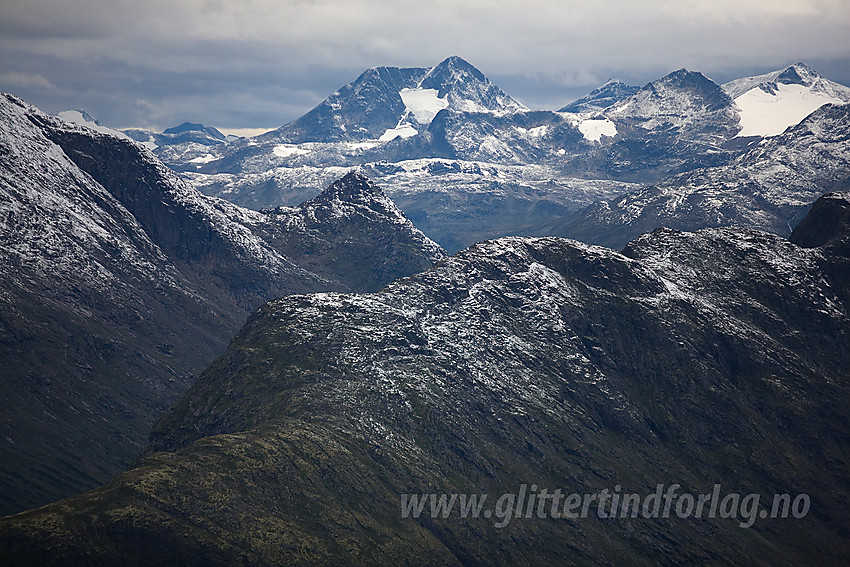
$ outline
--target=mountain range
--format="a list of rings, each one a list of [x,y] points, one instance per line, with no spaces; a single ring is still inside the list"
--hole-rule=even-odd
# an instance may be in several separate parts
[[[0,470],[4,513],[12,513],[88,489],[108,480],[138,457],[155,417],[188,388],[193,377],[218,355],[252,310],[265,301],[287,294],[329,290],[376,290],[399,276],[420,272],[445,254],[417,230],[375,186],[355,173],[342,178],[315,199],[299,207],[265,213],[250,211],[198,193],[134,142],[53,118],[7,94],[0,101],[2,124],[0,250],[0,342],[4,391],[0,412],[4,442]]]
[[[0,422],[4,439],[0,476],[4,513],[26,511],[0,519],[0,563],[20,565],[339,565],[687,564],[844,565],[850,557],[850,518],[841,504],[850,496],[848,377],[850,326],[850,89],[827,80],[803,64],[719,85],[699,72],[681,69],[638,88],[613,80],[558,111],[528,109],[458,56],[431,68],[371,68],[297,120],[258,137],[234,140],[205,125],[188,123],[161,132],[108,129],[80,110],[49,116],[12,95],[0,95]],[[695,496],[713,491],[761,497],[756,508],[721,511],[720,517],[543,517],[519,510],[504,524],[493,515],[405,514],[405,498],[517,495],[556,489],[600,498],[603,490],[649,496],[661,485]],[[807,502],[805,513],[771,518],[774,495]]]
[[[575,238],[587,242],[620,248],[630,240],[659,226],[688,230],[710,227],[743,226],[788,236],[816,199],[825,192],[850,190],[850,105],[826,104],[779,136],[769,137],[726,165],[700,169],[673,176],[660,183],[648,185],[608,202],[599,202],[548,225],[534,227],[527,232]]]
[[[459,57],[451,57],[430,69],[379,67],[368,70],[299,119],[257,138],[197,149],[181,155],[172,148],[160,151],[161,157],[203,192],[255,209],[295,204],[313,196],[332,176],[354,166],[388,187],[388,194],[417,225],[451,253],[482,239],[514,234],[548,234],[547,227],[575,222],[567,218],[649,186],[687,184],[687,174],[709,168],[738,168],[744,154],[792,127],[823,105],[850,103],[850,89],[825,79],[801,62],[780,71],[719,85],[698,72],[681,69],[639,88],[613,80],[560,111],[529,110],[489,81],[481,72]],[[640,233],[630,233],[620,238],[621,244]],[[767,222],[750,226],[772,230]],[[792,224],[802,215],[781,219]]]
[[[848,217],[850,193],[824,196],[790,241],[764,232],[724,228],[685,233],[663,228],[634,240],[621,252],[556,238],[505,238],[475,245],[423,273],[399,280],[374,295],[325,293],[286,297],[257,309],[229,347],[155,427],[146,456],[112,482],[92,492],[0,521],[0,554],[16,564],[121,564],[262,565],[400,564],[477,565],[564,563],[580,565],[659,564],[843,565],[850,553],[845,499],[850,495],[848,388]],[[675,484],[688,494],[709,493],[715,485],[730,493],[763,495],[748,527],[742,512],[715,518],[519,518],[497,528],[491,519],[436,514],[404,519],[399,513],[400,494],[507,494],[526,486],[597,495],[603,487],[650,495],[660,483]],[[808,495],[812,512],[800,518],[768,518],[771,494]]]

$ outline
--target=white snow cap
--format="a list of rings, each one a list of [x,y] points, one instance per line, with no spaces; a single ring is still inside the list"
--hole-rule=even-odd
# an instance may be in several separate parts
[[[781,134],[789,127],[797,124],[810,114],[822,106],[831,103],[840,104],[850,102],[850,88],[825,79],[803,63],[797,63],[784,69],[761,75],[737,79],[723,85],[723,89],[733,98],[740,112],[740,124],[742,129],[737,136],[773,136]]]

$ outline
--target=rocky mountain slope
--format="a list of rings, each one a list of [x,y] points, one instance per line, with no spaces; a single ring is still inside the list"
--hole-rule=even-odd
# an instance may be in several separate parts
[[[227,202],[203,196],[133,142],[49,117],[14,96],[0,97],[0,369],[2,376],[0,486],[5,514],[83,491],[108,480],[138,456],[154,418],[188,388],[194,375],[219,354],[253,308],[264,301],[288,294],[322,290],[370,290],[428,267],[443,255],[375,187],[358,177],[344,178],[315,202],[271,215],[239,208]]]
[[[850,556],[850,521],[842,503],[850,496],[848,345],[847,281],[829,268],[847,261],[846,249],[818,243],[846,242],[847,195],[827,198],[811,214],[835,220],[822,234],[815,228],[797,235],[806,248],[765,232],[713,228],[689,234],[663,228],[629,243],[623,253],[555,238],[507,238],[478,244],[425,271],[368,296],[325,293],[284,298],[259,308],[229,347],[156,426],[148,455],[112,483],[85,495],[0,521],[0,554],[17,564],[147,563],[288,565],[376,564],[480,565],[556,563],[581,565],[662,564],[843,565]],[[605,518],[591,511],[590,517],[570,519],[522,514],[498,528],[496,515],[462,518],[458,513],[401,518],[400,494],[517,494],[521,485],[540,495],[543,489],[599,495],[602,489],[649,496],[659,484],[677,484],[680,493],[710,493],[717,483],[724,493],[761,494],[760,507],[712,518]],[[770,498],[775,493],[810,496],[810,511],[798,518],[769,518]]]
[[[639,89],[635,94],[614,104],[604,112],[604,116],[623,129],[639,128],[648,132],[659,132],[668,131],[681,141],[699,142],[719,146],[738,132],[737,117],[732,99],[725,93],[721,87],[700,73],[684,69],[680,69]]]
[[[343,283],[348,289],[362,291],[376,291],[399,277],[424,271],[446,255],[436,243],[423,235],[383,192],[367,178],[357,173],[351,172],[332,184],[318,196],[294,208],[281,207],[264,211],[266,216],[263,225],[266,240],[276,249],[299,265],[329,280]]]
[[[850,185],[850,105],[830,105],[819,108],[800,123],[778,136],[767,138],[728,165],[697,170],[672,177],[659,184],[649,185],[610,201],[596,203],[555,223],[534,228],[531,232],[556,235],[619,248],[632,238],[660,226],[689,230],[707,227],[740,226],[765,230],[787,237],[815,200],[825,192],[847,189]]]
[[[611,79],[604,84],[582,97],[561,108],[558,112],[588,113],[596,113],[606,109],[612,106],[616,103],[637,93],[640,89],[640,87],[628,85],[617,79]]]

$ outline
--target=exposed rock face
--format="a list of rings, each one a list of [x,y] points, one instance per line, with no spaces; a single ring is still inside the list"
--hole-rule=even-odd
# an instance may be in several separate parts
[[[351,290],[376,291],[397,278],[424,271],[446,256],[443,250],[420,232],[379,188],[363,175],[351,172],[331,185],[320,195],[294,208],[278,208],[267,212],[267,241],[299,265],[330,280],[341,282]]]
[[[809,248],[828,246],[832,247],[845,245],[850,229],[850,193],[829,193],[820,198],[815,202],[807,216],[799,223],[790,237],[791,241],[801,246]]]
[[[850,323],[845,299],[821,266],[832,259],[830,248],[805,249],[779,237],[747,230],[711,229],[689,234],[663,228],[631,242],[623,253],[555,238],[509,238],[478,244],[423,272],[370,295],[320,294],[288,297],[265,305],[254,314],[230,346],[156,426],[148,456],[109,485],[82,496],[0,522],[3,557],[23,563],[122,560],[131,564],[179,560],[187,564],[327,565],[345,563],[446,565],[563,562],[591,565],[681,563],[745,563],[757,565],[844,564],[850,555],[845,502],[850,495],[848,378]],[[706,493],[718,482],[725,492],[760,493],[764,507],[775,492],[810,495],[812,512],[800,520],[757,519],[749,529],[735,519],[516,519],[500,530],[486,518],[400,518],[400,493],[516,493],[522,483],[583,494],[621,485],[623,491],[650,495],[659,483],[682,485],[682,492]]]
[[[796,227],[790,238],[792,242],[807,248],[821,248],[824,252],[820,262],[823,270],[830,278],[832,284],[842,296],[845,303],[850,303],[850,193],[828,193],[816,201],[808,215]]]
[[[639,91],[640,87],[627,85],[621,81],[613,79],[584,96],[560,109],[559,112],[571,112],[575,113],[594,112],[598,112],[606,109],[618,102],[633,95]]]
[[[0,97],[0,373],[3,383],[0,404],[0,431],[4,440],[0,454],[0,513],[12,513],[87,490],[109,480],[139,456],[154,419],[189,387],[192,378],[223,350],[250,312],[263,302],[289,294],[323,290],[375,290],[393,279],[425,269],[444,255],[363,178],[357,186],[368,186],[374,196],[332,189],[336,214],[302,221],[309,212],[324,210],[319,202],[285,214],[264,214],[201,195],[137,144],[53,119],[13,96]]]

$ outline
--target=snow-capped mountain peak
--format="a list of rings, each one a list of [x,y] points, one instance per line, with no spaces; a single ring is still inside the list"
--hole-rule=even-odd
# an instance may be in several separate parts
[[[723,89],[733,98],[740,112],[741,130],[737,136],[774,136],[780,134],[825,104],[840,104],[850,102],[850,88],[823,78],[815,71],[803,63],[796,63],[784,69],[756,76],[737,79],[723,85]]]
[[[524,106],[487,79],[481,71],[459,57],[452,56],[431,68],[376,67],[368,69],[352,82],[340,88],[302,117],[274,131],[259,137],[258,142],[270,141],[298,144],[308,142],[354,142],[373,141],[387,142],[399,137],[404,138],[417,135],[444,109],[460,112],[477,112],[504,113],[527,110]]]
[[[455,110],[469,112],[498,112],[527,110],[527,108],[488,80],[483,73],[465,60],[457,56],[451,56],[429,70],[420,82],[419,87],[425,89],[437,89],[437,97],[441,99],[445,98],[448,102],[449,107]]]
[[[799,84],[807,86],[811,86],[819,80],[825,81],[817,72],[804,63],[799,62],[783,69],[759,75],[736,79],[724,84],[723,89],[734,99],[755,88],[761,88],[767,92],[775,89],[778,84]]]
[[[624,123],[627,127],[636,126],[651,131],[674,129],[682,139],[698,139],[712,143],[724,140],[736,133],[738,129],[736,111],[732,101],[722,88],[701,73],[684,69],[680,69],[642,87],[633,95],[620,101],[603,112],[604,116],[615,123]]]

